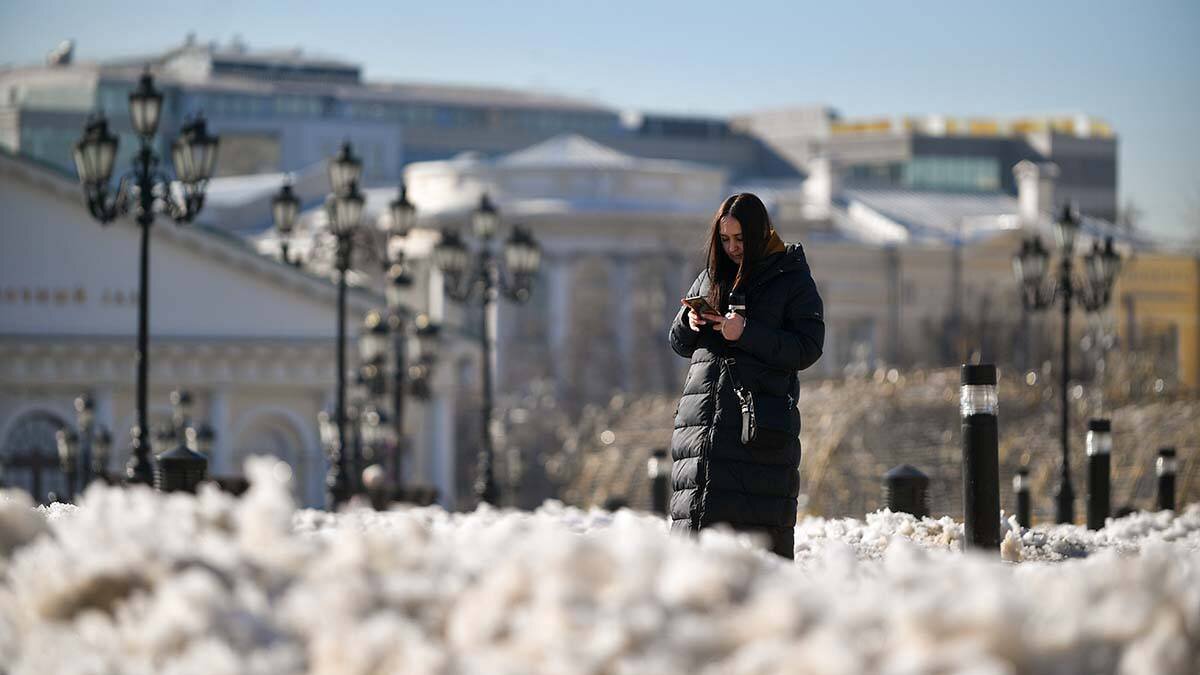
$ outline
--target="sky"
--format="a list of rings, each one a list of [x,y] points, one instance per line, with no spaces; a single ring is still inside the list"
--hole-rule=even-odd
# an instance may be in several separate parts
[[[995,116],[1083,112],[1108,121],[1119,136],[1119,201],[1135,204],[1148,231],[1169,237],[1200,236],[1200,4],[1195,1],[924,2],[689,1],[521,2],[329,2],[159,1],[0,0],[0,64],[34,64],[63,39],[76,40],[76,59],[89,60],[160,51],[180,43],[192,31],[200,41],[242,39],[253,49],[295,47],[360,63],[370,80],[481,84],[533,89],[585,98],[617,108],[658,112],[727,115],[758,109],[821,103],[849,116],[928,114]]]

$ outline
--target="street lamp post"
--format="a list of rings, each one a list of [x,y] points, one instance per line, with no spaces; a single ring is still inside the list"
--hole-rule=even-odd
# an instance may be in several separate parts
[[[362,488],[358,473],[360,458],[352,449],[361,445],[364,453],[386,452],[392,465],[391,480],[398,489],[401,484],[401,455],[403,420],[403,401],[406,379],[417,394],[433,360],[428,337],[436,336],[436,326],[429,326],[426,315],[415,316],[417,340],[425,345],[420,363],[408,367],[405,354],[412,314],[403,302],[411,282],[403,256],[404,240],[415,224],[416,212],[402,183],[396,199],[390,201],[386,215],[376,221],[377,229],[366,228],[362,222],[363,198],[356,185],[361,175],[361,162],[347,142],[330,162],[329,173],[333,193],[326,202],[327,220],[337,243],[335,266],[338,272],[338,370],[337,401],[332,420],[326,415],[323,421],[331,461],[327,482],[329,504],[334,507]],[[361,362],[354,389],[362,400],[348,402],[345,353],[345,310],[346,274],[353,264],[356,245],[367,247],[381,261],[388,307],[387,315],[374,311],[368,315],[360,340]],[[285,263],[298,265],[302,262],[289,254],[289,237],[293,234],[300,206],[290,184],[285,184],[272,201],[272,214],[280,240],[281,258]],[[395,355],[391,387],[391,417],[383,413],[388,385],[387,377],[389,334]],[[380,419],[391,426],[391,432],[382,434],[366,425],[378,425]],[[374,434],[375,444],[359,437]],[[394,443],[378,441],[394,437]],[[355,440],[350,440],[352,421]]]
[[[1075,241],[1082,221],[1073,205],[1065,205],[1055,226],[1059,257],[1059,265],[1056,278],[1049,276],[1049,253],[1036,235],[1024,240],[1018,253],[1013,260],[1015,274],[1020,287],[1022,303],[1027,311],[1047,310],[1057,300],[1061,300],[1062,322],[1062,360],[1060,372],[1060,423],[1061,465],[1060,482],[1056,495],[1056,522],[1069,523],[1074,521],[1074,493],[1070,477],[1068,424],[1069,418],[1068,396],[1070,353],[1070,322],[1073,303],[1079,303],[1086,312],[1097,312],[1108,305],[1114,281],[1120,267],[1121,259],[1114,249],[1112,237],[1108,237],[1103,246],[1095,242],[1092,250],[1083,257],[1084,273],[1082,280],[1073,272]]]
[[[133,160],[132,170],[121,178],[116,194],[110,194],[110,182],[119,139],[110,132],[105,117],[97,115],[89,119],[83,136],[74,146],[74,160],[91,215],[104,225],[132,210],[141,229],[137,351],[137,420],[132,432],[132,456],[126,472],[129,482],[153,483],[153,471],[149,456],[147,414],[149,257],[149,232],[157,211],[168,215],[179,224],[191,222],[202,208],[206,187],[215,167],[218,139],[208,133],[204,117],[198,116],[186,121],[171,150],[174,179],[158,171],[159,157],[153,148],[164,97],[154,86],[148,68],[129,97],[131,123],[140,140],[140,147]]]
[[[75,431],[67,428],[56,431],[56,441],[60,462],[64,475],[64,490],[60,500],[69,500],[73,498],[75,491],[75,481],[79,449],[79,436]]]
[[[332,192],[326,199],[325,206],[328,228],[336,243],[334,265],[337,275],[336,400],[333,420],[322,419],[322,429],[329,464],[326,476],[326,500],[328,508],[335,508],[347,500],[350,493],[347,438],[346,322],[347,274],[352,265],[355,239],[359,232],[365,200],[359,186],[363,163],[354,153],[351,145],[347,140],[328,164],[328,173]],[[283,263],[298,265],[302,262],[289,256],[288,245],[299,212],[299,203],[290,184],[285,184],[272,201],[272,215],[279,234]]]
[[[498,497],[493,467],[494,453],[491,436],[492,400],[492,367],[496,337],[496,304],[501,294],[518,304],[528,301],[540,263],[540,248],[530,233],[516,226],[505,244],[504,257],[508,275],[503,274],[499,263],[492,252],[492,242],[500,221],[499,213],[485,193],[472,217],[473,230],[480,243],[476,258],[472,261],[469,250],[459,235],[454,230],[444,230],[434,252],[435,262],[444,274],[447,295],[458,302],[469,303],[475,297],[481,298],[483,326],[480,336],[482,355],[482,434],[475,491],[481,502],[496,504]]]
[[[111,483],[112,479],[109,474],[108,465],[112,440],[111,432],[105,426],[99,426],[96,431],[92,446],[92,465],[91,470],[93,475],[106,483]]]
[[[284,184],[279,192],[272,200],[272,215],[280,240],[281,259],[285,264],[298,265],[300,261],[289,256],[289,240],[299,213],[299,201],[294,192],[290,182]]]
[[[79,458],[78,462],[80,478],[80,487],[85,488],[91,481],[93,458],[93,447],[95,439],[94,420],[94,399],[88,394],[83,394],[75,399],[74,404],[79,440]]]

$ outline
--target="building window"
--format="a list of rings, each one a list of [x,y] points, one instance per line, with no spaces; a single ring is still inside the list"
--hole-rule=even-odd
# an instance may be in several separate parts
[[[998,160],[991,158],[938,156],[913,157],[905,166],[901,180],[906,187],[963,191],[995,191],[1000,189],[1000,166]]]

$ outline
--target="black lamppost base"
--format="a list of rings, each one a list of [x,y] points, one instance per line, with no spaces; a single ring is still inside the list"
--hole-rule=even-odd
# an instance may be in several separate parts
[[[126,483],[137,484],[154,485],[155,481],[154,470],[149,458],[149,449],[143,445],[142,435],[139,430],[134,429],[134,437],[131,447],[131,455],[126,467]]]
[[[1075,518],[1074,505],[1075,496],[1069,480],[1064,480],[1055,494],[1056,512],[1056,522],[1060,524],[1069,524],[1074,523]]]

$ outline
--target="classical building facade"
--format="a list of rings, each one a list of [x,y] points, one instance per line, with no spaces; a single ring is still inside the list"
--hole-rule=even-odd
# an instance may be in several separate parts
[[[497,390],[506,393],[540,380],[552,381],[564,399],[580,404],[607,400],[611,395],[675,390],[684,362],[665,349],[665,330],[682,296],[703,265],[705,239],[713,211],[727,194],[745,189],[763,196],[784,239],[804,244],[826,307],[826,353],[811,375],[840,375],[845,369],[914,364],[939,365],[975,358],[995,359],[1032,358],[1031,346],[1012,337],[1029,319],[1021,313],[1010,259],[1030,227],[1050,236],[1052,184],[1027,180],[1025,200],[1001,192],[969,193],[845,186],[829,165],[818,167],[803,181],[737,185],[726,172],[702,165],[633,157],[578,135],[563,135],[514,153],[493,158],[469,154],[445,161],[415,163],[407,168],[404,178],[419,215],[419,229],[408,241],[408,257],[419,278],[416,304],[467,333],[479,333],[478,309],[467,310],[446,302],[428,258],[442,228],[457,229],[470,239],[470,213],[485,192],[498,204],[505,222],[530,228],[544,250],[543,268],[529,305],[501,305],[498,322]],[[297,250],[308,246],[304,232],[321,228],[325,214],[315,207],[302,215]],[[368,217],[381,217],[395,191],[368,191]],[[278,247],[273,232],[257,238],[260,248],[269,254]],[[1088,226],[1094,233],[1104,224],[1093,219]]]
[[[318,433],[317,414],[333,405],[335,381],[336,287],[329,281],[260,255],[239,238],[204,226],[177,226],[163,218],[151,230],[149,396],[151,427],[170,419],[169,391],[178,388],[190,390],[196,399],[195,419],[211,423],[216,435],[209,466],[214,475],[239,475],[246,456],[272,453],[292,466],[296,496],[301,504],[321,505],[326,461]],[[111,430],[114,442],[110,470],[118,470],[126,461],[134,415],[138,229],[128,218],[102,227],[87,214],[76,180],[24,159],[0,153],[0,351],[0,468],[15,456],[50,456],[39,499],[56,484],[54,430],[75,425],[72,400],[87,392],[95,398],[97,422]],[[409,405],[409,434],[415,441],[408,462],[411,480],[436,485],[444,504],[455,505],[454,368],[447,367],[434,382],[432,398]],[[365,312],[384,303],[381,296],[361,288],[352,288],[348,300],[350,346]],[[460,367],[477,359],[469,346],[449,331],[442,347],[443,360]],[[34,476],[12,467],[0,480],[30,487]]]

